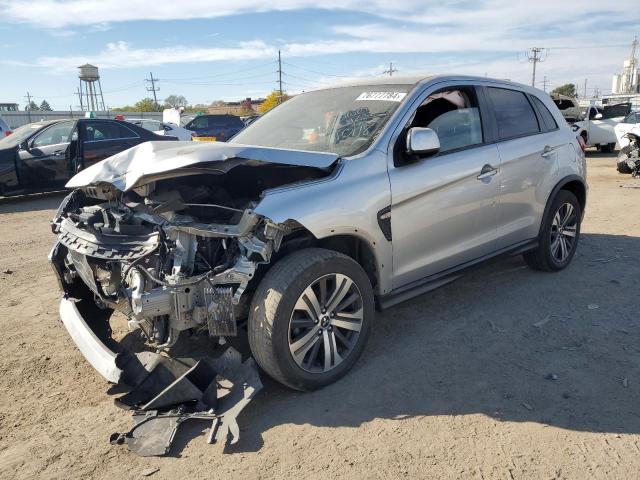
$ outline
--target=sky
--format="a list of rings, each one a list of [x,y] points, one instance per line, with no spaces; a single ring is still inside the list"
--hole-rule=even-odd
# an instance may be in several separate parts
[[[105,102],[110,108],[131,104],[150,95],[150,74],[159,79],[158,101],[171,94],[184,95],[191,104],[262,97],[277,87],[277,55],[281,51],[284,89],[291,94],[346,82],[354,78],[380,77],[392,61],[395,75],[425,75],[435,73],[464,73],[531,83],[531,66],[526,57],[530,47],[544,48],[543,60],[537,67],[536,87],[550,89],[565,83],[577,83],[581,94],[587,78],[587,94],[606,93],[611,90],[611,75],[621,70],[634,36],[640,34],[640,11],[637,0],[547,0],[531,1],[509,0],[326,0],[322,2],[307,0],[178,0],[0,0],[0,102],[18,102],[23,109],[28,91],[38,104],[45,98],[54,109],[78,108],[78,66],[88,62],[99,67]]]

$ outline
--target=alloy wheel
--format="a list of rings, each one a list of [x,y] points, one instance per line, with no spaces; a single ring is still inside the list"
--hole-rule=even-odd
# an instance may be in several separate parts
[[[345,274],[333,273],[320,277],[309,285],[298,298],[290,318],[288,337],[290,353],[296,364],[305,371],[312,373],[324,373],[335,368],[351,354],[357,342],[363,323],[363,299],[360,291],[354,281]]]
[[[551,255],[556,263],[563,263],[570,255],[575,244],[578,226],[578,222],[577,211],[571,203],[563,203],[554,215],[550,233],[551,237],[550,247],[551,251]]]

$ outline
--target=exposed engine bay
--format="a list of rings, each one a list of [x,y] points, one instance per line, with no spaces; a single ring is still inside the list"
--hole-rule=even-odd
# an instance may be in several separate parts
[[[72,296],[87,297],[76,291],[84,285],[91,291],[95,302],[101,308],[117,310],[127,315],[130,330],[140,329],[148,341],[161,350],[175,345],[181,331],[207,332],[209,336],[231,336],[237,334],[237,320],[244,315],[243,293],[261,265],[268,263],[280,247],[288,226],[276,224],[252,211],[263,189],[294,182],[302,176],[306,179],[321,176],[324,172],[312,168],[275,166],[254,167],[238,166],[225,175],[203,174],[153,182],[125,193],[110,186],[90,187],[76,190],[64,200],[53,222],[53,230],[58,236],[59,246],[56,255],[65,290]]]

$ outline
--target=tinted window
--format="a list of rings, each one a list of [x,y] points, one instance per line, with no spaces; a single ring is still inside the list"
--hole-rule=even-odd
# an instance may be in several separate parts
[[[487,90],[493,105],[498,129],[498,134],[500,139],[505,139],[539,132],[538,122],[532,107],[524,93],[514,90],[490,87]]]
[[[44,147],[44,146],[60,144],[69,142],[69,136],[74,123],[72,122],[65,122],[51,126],[36,136],[32,144],[33,147]]]
[[[127,127],[114,122],[90,123],[86,127],[88,141],[114,140],[128,138],[136,138],[139,136]]]
[[[209,125],[208,118],[206,117],[198,117],[194,119],[187,125],[188,130],[189,129],[204,129],[208,128],[208,123]]]
[[[540,114],[546,130],[553,130],[559,127],[556,122],[553,116],[546,106],[538,97],[532,96],[534,102]]]
[[[209,117],[209,126],[212,127],[240,127],[240,128],[244,127],[244,124],[239,117],[231,116],[222,116],[218,117]]]

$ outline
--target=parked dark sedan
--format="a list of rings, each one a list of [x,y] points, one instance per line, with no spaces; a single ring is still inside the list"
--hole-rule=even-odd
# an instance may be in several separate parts
[[[0,139],[0,195],[12,195],[59,189],[77,172],[99,161],[146,141],[157,141],[178,140],[174,137],[157,135],[143,128],[121,121],[101,119],[81,119],[79,120],[57,120],[32,123],[15,129],[12,135]]]
[[[234,115],[223,114],[225,115],[201,115],[196,117],[184,126],[185,128],[194,132],[195,134],[192,139],[195,141],[227,141],[237,133],[246,127],[241,118]]]

